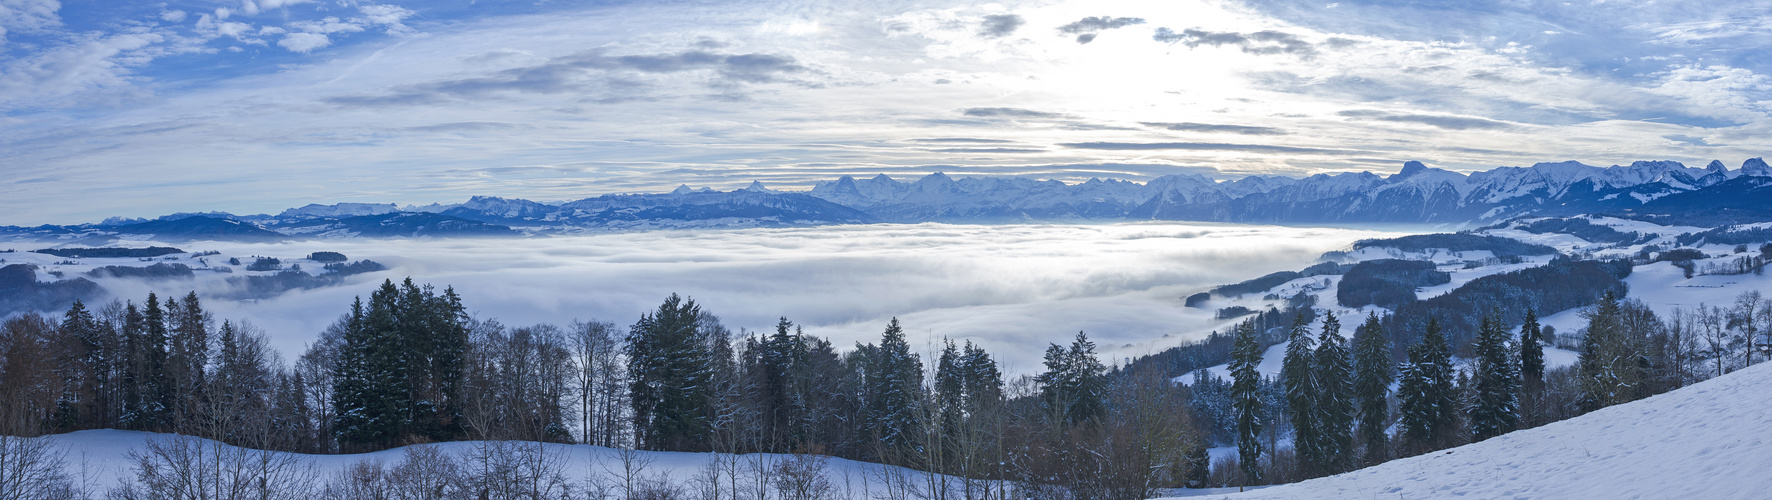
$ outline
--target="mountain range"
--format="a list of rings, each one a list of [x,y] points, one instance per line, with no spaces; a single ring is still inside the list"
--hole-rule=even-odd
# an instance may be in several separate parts
[[[907,182],[882,175],[859,179],[849,176],[819,183],[805,192],[775,191],[758,182],[732,192],[682,186],[669,193],[604,195],[561,204],[477,195],[464,203],[400,207],[393,204],[345,203],[292,208],[275,215],[236,215],[220,212],[171,214],[153,220],[112,218],[100,223],[64,226],[0,227],[0,238],[90,242],[127,237],[172,241],[207,239],[266,241],[320,237],[458,237],[686,228],[794,227],[839,224],[944,222],[949,223],[1094,222],[1157,220],[1256,223],[1426,223],[1468,228],[1519,217],[1599,214],[1664,223],[1710,226],[1772,221],[1772,166],[1754,157],[1733,171],[1717,160],[1697,169],[1672,161],[1639,161],[1626,166],[1595,167],[1572,161],[1499,168],[1467,174],[1407,161],[1399,172],[1387,176],[1366,172],[1312,175],[1308,177],[1254,176],[1222,182],[1197,174],[1168,175],[1145,182],[1094,179],[1078,184],[1013,177],[972,177],[956,179],[938,172]]]

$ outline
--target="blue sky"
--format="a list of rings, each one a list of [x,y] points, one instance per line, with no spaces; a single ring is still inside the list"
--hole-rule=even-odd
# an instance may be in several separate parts
[[[1572,159],[1599,165],[1668,158],[1698,165],[1719,158],[1732,167],[1767,150],[1772,5],[1765,2],[1530,2],[1050,1],[987,3],[874,1],[646,2],[407,2],[252,0],[149,2],[0,0],[0,193],[0,224],[71,223],[184,211],[270,212],[314,202],[450,203],[477,194],[548,200],[576,199],[603,193],[664,191],[681,183],[732,190],[758,179],[775,188],[797,189],[844,174],[1020,175],[1074,181],[1100,176],[1142,180],[1170,173],[1301,175],[1348,170],[1394,171],[1409,158],[1460,171]]]

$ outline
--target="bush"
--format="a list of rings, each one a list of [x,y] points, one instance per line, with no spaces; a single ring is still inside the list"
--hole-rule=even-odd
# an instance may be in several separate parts
[[[1185,306],[1190,308],[1199,307],[1203,305],[1210,300],[1210,292],[1202,292],[1188,296],[1185,300]]]
[[[1223,297],[1234,297],[1246,294],[1263,292],[1292,280],[1303,277],[1301,273],[1289,271],[1281,271],[1250,280],[1235,284],[1220,286],[1211,291]]]
[[[1352,267],[1339,283],[1337,291],[1337,301],[1344,307],[1356,308],[1371,305],[1392,309],[1416,300],[1415,288],[1450,283],[1450,274],[1438,270],[1433,262],[1392,259],[1382,259],[1361,262]]]
[[[340,263],[348,260],[344,254],[338,252],[324,251],[310,253],[308,260],[325,263]]]

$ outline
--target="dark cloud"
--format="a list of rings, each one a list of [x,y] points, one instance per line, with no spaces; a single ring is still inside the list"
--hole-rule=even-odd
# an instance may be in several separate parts
[[[1075,22],[1058,27],[1060,32],[1070,34],[1090,33],[1146,23],[1144,19],[1132,17],[1087,17]]]
[[[1290,54],[1305,57],[1315,56],[1316,51],[1313,44],[1289,33],[1267,30],[1250,33],[1224,32],[1213,32],[1196,29],[1188,29],[1178,33],[1168,28],[1158,28],[1153,36],[1154,40],[1166,43],[1181,43],[1191,48],[1206,45],[1218,47],[1227,45],[1236,46],[1246,53],[1258,55]]]
[[[1506,122],[1477,117],[1395,113],[1376,110],[1347,110],[1336,113],[1341,116],[1402,123],[1412,123],[1423,124],[1449,130],[1494,129],[1506,129],[1513,128],[1512,124]]]
[[[1062,114],[1038,111],[1019,108],[995,107],[988,107],[984,108],[968,108],[962,111],[965,116],[980,117],[1034,118],[1049,119],[1065,118]]]
[[[985,15],[979,30],[979,36],[987,38],[998,38],[1010,35],[1025,24],[1025,20],[1018,15],[1013,14]]]
[[[328,103],[351,106],[393,106],[437,103],[447,97],[459,98],[478,97],[501,92],[556,94],[591,91],[597,89],[632,90],[646,85],[642,82],[625,76],[671,74],[699,71],[710,72],[719,77],[708,85],[730,90],[742,85],[785,81],[789,76],[810,71],[791,56],[755,53],[747,54],[727,54],[698,49],[674,53],[612,56],[599,49],[551,59],[546,63],[497,71],[486,76],[439,81],[398,87],[391,94],[375,96],[340,96],[324,99]],[[612,97],[619,100],[635,99],[631,94]]]
[[[1059,27],[1058,30],[1062,33],[1077,35],[1076,40],[1078,44],[1088,44],[1097,38],[1098,32],[1133,25],[1143,24],[1145,20],[1141,18],[1127,17],[1107,17],[1087,17],[1075,22]]]
[[[1229,133],[1247,135],[1285,135],[1289,133],[1284,130],[1270,127],[1211,124],[1184,122],[1177,123],[1161,122],[1140,122],[1144,126],[1176,131],[1203,132],[1210,133]]]
[[[1085,142],[1081,143],[1064,143],[1058,145],[1075,149],[1108,150],[1179,150],[1202,151],[1225,151],[1271,153],[1324,154],[1341,154],[1353,152],[1349,150],[1266,145],[1215,143],[1181,142],[1149,143],[1097,142]]]

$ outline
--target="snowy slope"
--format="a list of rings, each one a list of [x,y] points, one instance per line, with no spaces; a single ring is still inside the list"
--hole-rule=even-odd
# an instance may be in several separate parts
[[[38,438],[49,440],[64,453],[64,464],[70,477],[85,484],[87,490],[101,493],[131,478],[133,463],[129,458],[130,451],[142,449],[151,439],[171,439],[175,435],[123,430],[87,430]],[[575,485],[598,481],[608,484],[619,483],[621,462],[616,449],[584,445],[545,444],[545,453],[560,460],[562,476]],[[911,475],[921,478],[923,473],[898,467],[829,457],[826,462],[825,477],[834,487],[838,498],[870,498],[869,491],[878,494],[884,478],[899,478]],[[640,477],[662,478],[674,484],[686,486],[715,456],[709,453],[665,452],[639,452],[639,461],[648,462]],[[334,480],[342,471],[359,462],[375,462],[390,467],[404,460],[404,447],[371,453],[336,455],[295,454],[321,485]],[[425,445],[458,457],[474,450],[478,443],[466,441]],[[771,454],[740,455],[741,460],[778,460],[787,456]],[[752,475],[741,462],[739,473],[741,485]],[[205,440],[206,446],[214,442]]]
[[[1466,498],[1503,499],[1645,498],[1742,499],[1767,498],[1772,489],[1772,450],[1772,386],[1772,365],[1759,365],[1682,389],[1537,428],[1518,431],[1486,441],[1329,477],[1221,497],[1234,500],[1321,498],[1402,498],[1413,499]]]

